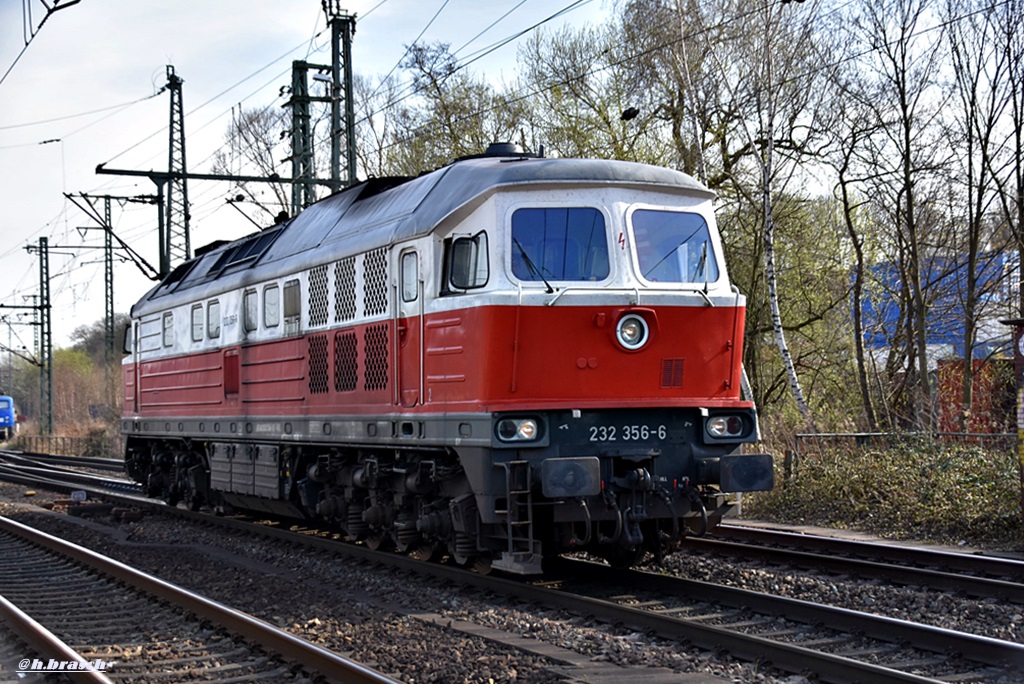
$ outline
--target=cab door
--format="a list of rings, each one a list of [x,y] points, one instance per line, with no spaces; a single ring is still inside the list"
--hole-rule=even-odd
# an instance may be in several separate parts
[[[132,413],[137,416],[141,411],[141,407],[140,403],[141,399],[140,387],[141,377],[141,360],[140,343],[141,327],[139,321],[133,321],[129,341],[130,349],[125,350],[130,352],[132,361],[132,388],[131,393],[133,410]]]
[[[422,403],[423,383],[423,285],[419,257],[415,249],[401,251],[399,258],[399,279],[396,312],[398,387],[398,402],[401,406],[409,408]]]

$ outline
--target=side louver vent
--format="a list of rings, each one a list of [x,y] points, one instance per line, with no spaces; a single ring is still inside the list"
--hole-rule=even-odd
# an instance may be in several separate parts
[[[683,384],[683,379],[684,359],[663,359],[662,363],[661,380],[661,387],[666,388],[681,387]]]

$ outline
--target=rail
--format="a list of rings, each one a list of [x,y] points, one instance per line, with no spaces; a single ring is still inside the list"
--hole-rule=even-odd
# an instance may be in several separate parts
[[[0,517],[0,530],[29,541],[34,544],[81,563],[119,581],[180,607],[199,617],[259,644],[269,651],[293,660],[331,680],[351,684],[398,684],[393,678],[286,632],[256,618],[204,597],[153,576],[143,573],[117,561],[7,518]]]

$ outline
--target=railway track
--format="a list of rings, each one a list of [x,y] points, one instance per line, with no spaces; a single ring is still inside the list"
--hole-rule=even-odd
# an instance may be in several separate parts
[[[157,671],[162,682],[193,682],[201,671],[204,681],[284,681],[296,679],[296,662],[311,672],[339,681],[385,683],[395,680],[292,636],[284,631],[100,555],[5,518],[0,518],[0,593],[4,598],[4,620],[43,657],[20,659],[19,672],[46,672],[54,662],[67,664],[64,669],[85,681],[110,682],[105,670],[121,681],[151,681]],[[98,670],[81,672],[83,662]]]
[[[456,567],[423,563],[400,556],[376,553],[362,546],[339,544],[322,530],[257,525],[257,533],[295,543],[317,546],[364,561],[385,563],[397,569],[542,605],[556,607],[712,651],[726,651],[734,656],[789,672],[812,673],[824,682],[914,682],[937,681],[1014,682],[1024,676],[1024,645],[813,603],[635,571],[615,571],[602,565],[568,560],[556,567],[558,573],[536,583],[477,575]],[[944,572],[941,585],[945,590],[978,592],[977,586],[1020,586],[1012,580],[1014,564],[982,572],[972,565],[964,565],[965,575]],[[857,577],[884,565],[875,553],[868,567],[855,563],[843,568],[843,558],[832,558],[836,572]],[[800,554],[784,561],[783,551],[775,548],[770,562],[789,562],[797,566],[814,563]],[[214,523],[253,532],[252,521],[225,519]],[[164,511],[210,522],[210,517],[164,507]],[[918,574],[898,580],[933,583],[934,575]],[[749,545],[730,551],[750,557],[753,552]],[[999,574],[997,580],[974,575]],[[955,583],[962,576],[964,585]]]
[[[1024,604],[1024,560],[987,555],[960,553],[888,543],[874,543],[737,525],[722,525],[710,538],[687,538],[686,547],[699,552],[789,566],[833,574],[875,579],[899,585],[925,587],[944,592],[960,592],[969,596]]]
[[[111,459],[83,458],[77,461],[75,457],[49,455],[0,450],[0,477],[6,481],[33,486],[49,487],[57,491],[69,491],[75,488],[94,491],[98,494],[110,495],[119,494],[138,497],[140,503],[145,500],[140,485],[115,475],[123,472],[123,466],[117,466],[118,462]]]
[[[1017,682],[1024,676],[1024,646],[865,613],[638,571],[618,571],[594,562],[563,560],[553,575],[537,582],[480,575],[452,566],[422,563],[402,556],[386,554],[386,563],[404,571],[426,574],[445,581],[569,611],[713,651],[726,651],[735,657],[800,674],[812,673],[823,682],[931,682],[942,676],[947,681],[982,682]],[[261,534],[293,541],[297,533],[303,544],[327,548],[365,561],[380,560],[381,555],[364,547],[340,544],[313,529],[262,526]],[[228,519],[225,523],[245,530],[252,523]]]
[[[585,601],[595,614],[670,638],[688,641],[704,648],[723,648],[740,657],[762,661],[787,670],[813,672],[825,681],[918,682],[940,679],[947,681],[1012,681],[1024,673],[1024,646],[886,617],[715,584],[632,570],[623,571],[588,562],[565,560],[557,576],[543,583],[545,589],[556,590],[575,606]]]

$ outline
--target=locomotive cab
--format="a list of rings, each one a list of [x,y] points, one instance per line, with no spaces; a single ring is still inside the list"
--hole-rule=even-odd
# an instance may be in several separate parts
[[[521,572],[536,565],[546,544],[563,551],[588,548],[619,562],[629,562],[647,549],[659,550],[662,541],[709,529],[731,506],[726,494],[772,487],[771,456],[741,453],[741,445],[757,440],[757,418],[752,404],[740,398],[744,299],[730,286],[712,209],[712,194],[694,187],[633,187],[626,178],[622,183],[499,189],[441,239],[437,309],[455,309],[473,320],[461,329],[461,383],[426,383],[428,400],[491,412],[491,443],[476,456],[464,459],[482,523],[501,534],[497,567]],[[449,377],[455,364],[436,361]]]

